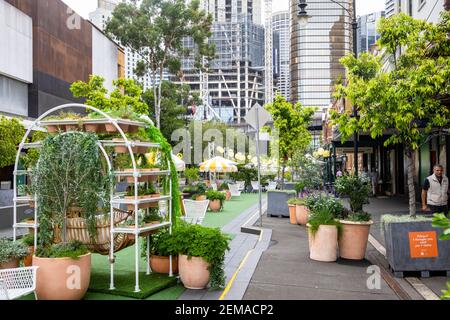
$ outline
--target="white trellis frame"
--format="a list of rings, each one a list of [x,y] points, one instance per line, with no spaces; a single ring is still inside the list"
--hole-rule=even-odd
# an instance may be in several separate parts
[[[129,141],[119,124],[130,124],[135,126],[146,127],[148,124],[141,122],[112,118],[104,112],[92,106],[81,104],[72,103],[59,106],[51,109],[40,116],[34,122],[28,129],[19,145],[14,168],[14,176],[13,189],[14,195],[13,218],[13,237],[15,242],[17,238],[17,229],[22,228],[32,228],[35,230],[34,235],[34,246],[37,248],[38,208],[36,193],[33,197],[24,196],[20,197],[17,194],[17,176],[29,174],[26,170],[18,170],[21,152],[25,149],[41,147],[41,142],[29,143],[26,142],[34,128],[50,125],[81,124],[85,123],[92,124],[112,124],[120,134],[124,141],[99,141],[98,146],[107,162],[109,171],[115,177],[134,176],[134,185],[135,199],[131,200],[114,197],[115,191],[112,182],[110,189],[111,194],[110,205],[110,240],[111,240],[109,257],[110,265],[110,290],[114,290],[114,233],[134,234],[135,242],[135,292],[140,292],[139,281],[139,235],[157,229],[168,227],[171,234],[172,232],[172,184],[170,166],[170,159],[168,159],[168,170],[163,171],[143,172],[138,172],[136,161],[132,147],[137,147],[160,148],[159,144],[153,143]],[[138,178],[144,175],[162,176],[165,175],[169,177],[169,194],[158,198],[142,199],[138,199]],[[169,221],[147,227],[139,228],[138,206],[142,203],[158,202],[161,201],[168,201],[168,211]],[[114,172],[111,160],[108,155],[104,147],[111,146],[123,146],[124,144],[127,148],[132,161],[133,168],[133,172]],[[80,108],[96,112],[104,116],[104,119],[50,120],[52,121],[42,121],[48,116],[58,111],[70,108]],[[134,229],[128,228],[116,228],[114,224],[114,212],[113,207],[118,204],[130,204],[134,205],[135,213],[135,224]],[[35,201],[34,219],[34,223],[17,223],[17,204],[29,201]],[[147,263],[147,276],[151,272],[149,264],[149,259],[150,235],[147,235],[147,249],[146,253]],[[170,271],[169,276],[173,277],[173,259],[170,255]]]

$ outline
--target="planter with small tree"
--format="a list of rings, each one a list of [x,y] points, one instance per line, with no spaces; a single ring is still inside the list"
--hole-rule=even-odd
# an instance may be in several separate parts
[[[341,258],[355,260],[360,260],[364,259],[370,232],[370,228],[373,223],[371,219],[371,215],[363,211],[363,205],[368,203],[369,196],[371,193],[371,188],[370,181],[362,177],[353,175],[344,175],[336,180],[335,185],[335,189],[338,193],[348,196],[351,210],[350,214],[345,214],[341,216],[342,232],[339,241],[339,253]]]
[[[211,211],[216,212],[223,210],[224,200],[225,202],[226,196],[226,195],[220,191],[208,190],[206,193],[206,197],[209,201],[210,199],[209,207]]]
[[[20,264],[20,260],[24,258],[29,254],[28,247],[24,244],[20,242],[14,242],[10,240],[5,238],[0,238],[0,269],[18,268]]]

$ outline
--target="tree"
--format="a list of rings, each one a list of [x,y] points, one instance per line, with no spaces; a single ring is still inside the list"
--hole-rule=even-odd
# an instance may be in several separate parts
[[[184,127],[185,123],[184,115],[185,117],[188,110],[188,106],[201,104],[198,96],[190,94],[190,89],[189,85],[180,85],[167,81],[163,81],[161,85],[161,112],[160,119],[161,127],[160,129],[164,136],[169,141],[171,141],[171,134],[177,129]],[[152,89],[144,92],[143,97],[144,101],[148,104],[150,110],[155,110],[154,99],[154,92]],[[154,112],[150,112],[152,120],[156,121],[156,116]]]
[[[266,105],[266,108],[272,116],[274,123],[274,128],[278,131],[279,137],[279,152],[280,162],[282,166],[282,187],[284,184],[284,175],[287,164],[290,158],[292,158],[294,151],[303,150],[304,152],[313,139],[308,129],[312,119],[315,109],[311,107],[304,107],[299,103],[294,105],[286,101],[284,97],[278,94],[273,103]],[[272,128],[267,128],[270,132]]]
[[[142,99],[142,88],[131,79],[118,79],[113,81],[114,89],[108,97],[108,91],[104,86],[105,79],[100,76],[95,75],[91,75],[88,82],[79,81],[75,82],[71,85],[70,89],[74,97],[80,98],[81,97],[86,99],[86,104],[97,108],[101,110],[113,110],[130,109],[139,114],[143,114],[147,115],[149,112],[147,104]]]
[[[420,20],[416,20],[403,13],[381,21],[378,30],[380,34],[379,47],[386,54],[392,56],[392,70],[384,71],[379,57],[371,54],[363,54],[358,60],[349,55],[341,60],[348,73],[348,86],[338,86],[336,98],[349,98],[358,108],[359,119],[354,118],[348,113],[339,114],[335,112],[332,115],[332,121],[339,126],[343,141],[347,140],[355,131],[369,132],[373,139],[382,135],[388,129],[395,129],[394,133],[385,141],[385,146],[393,144],[403,144],[405,154],[408,164],[407,168],[409,199],[409,211],[411,216],[415,218],[414,153],[430,134],[438,134],[440,129],[448,125],[450,120],[449,110],[437,98],[450,92],[450,42],[447,38],[450,28],[450,13],[443,13],[441,22],[436,25]],[[401,51],[402,55],[397,54]]]
[[[200,9],[199,0],[194,0],[187,3],[183,0],[144,0],[140,1],[132,0],[128,2],[120,3],[116,8],[107,24],[106,32],[119,40],[122,44],[138,54],[141,58],[135,70],[138,76],[146,75],[146,70],[150,70],[154,83],[158,77],[163,80],[164,71],[168,70],[171,74],[178,74],[181,68],[181,57],[192,56],[198,69],[202,66],[203,58],[212,59],[214,55],[214,47],[208,44],[207,39],[211,34],[212,16]],[[155,115],[157,127],[161,127],[162,82],[153,86],[154,96]],[[192,38],[195,50],[189,50],[183,47],[183,41],[187,38]]]
[[[25,129],[21,123],[17,119],[13,118],[10,119],[0,115],[0,168],[6,167],[14,164],[16,157],[17,151],[17,147],[20,142],[25,134]]]

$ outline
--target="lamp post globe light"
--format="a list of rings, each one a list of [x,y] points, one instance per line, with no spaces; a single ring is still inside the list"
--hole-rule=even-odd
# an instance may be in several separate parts
[[[356,0],[353,0],[353,12],[346,8],[340,3],[334,0],[329,1],[338,5],[346,11],[348,15],[352,20],[353,42],[353,52],[355,57],[358,58],[357,43],[357,34],[358,24],[356,14]],[[308,5],[307,4],[307,0],[298,0],[299,11],[297,15],[299,23],[302,27],[306,26],[311,16],[309,16],[306,9]],[[354,134],[354,167],[355,175],[358,176],[358,166],[359,168],[358,159],[359,150],[358,152],[359,145],[358,138],[358,134],[357,130]],[[356,104],[353,107],[353,115],[356,119],[358,117],[357,108]]]

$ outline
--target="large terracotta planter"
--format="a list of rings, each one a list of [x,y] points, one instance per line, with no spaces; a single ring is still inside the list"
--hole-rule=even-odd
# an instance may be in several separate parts
[[[188,260],[188,256],[180,255],[179,258],[179,272],[180,278],[184,286],[189,289],[204,289],[208,285],[210,277],[210,273],[208,269],[209,264],[202,258],[198,257],[192,257]]]
[[[306,225],[308,221],[308,210],[306,206],[302,205],[296,205],[295,208],[295,212],[297,223],[300,225]]]
[[[150,258],[150,268],[151,268],[153,272],[158,273],[165,274],[169,274],[170,270],[170,257],[166,256],[158,256],[152,255]],[[173,256],[172,259],[172,270],[174,274],[178,273],[178,256]]]
[[[221,205],[220,200],[211,200],[209,204],[209,209],[210,207],[211,211],[215,212],[219,212],[221,208]]]
[[[323,262],[333,262],[337,260],[338,238],[338,231],[336,226],[328,225],[321,225],[315,234],[313,235],[310,228],[308,229],[310,250],[310,259]]]
[[[12,259],[8,261],[3,263],[0,263],[0,269],[7,269],[18,268],[20,265],[20,263],[18,259]]]
[[[355,260],[360,260],[364,259],[368,241],[370,231],[370,227],[374,221],[364,222],[340,221],[342,225],[342,232],[339,238],[339,254],[341,258]]]
[[[289,203],[288,208],[289,206],[289,211],[290,223],[296,225],[297,225],[296,214],[296,206],[294,205],[290,205]]]
[[[76,259],[66,258],[47,258],[33,257],[33,266],[38,266],[37,277],[36,293],[38,300],[81,300],[87,292],[90,283],[91,265],[91,254],[89,253]]]

